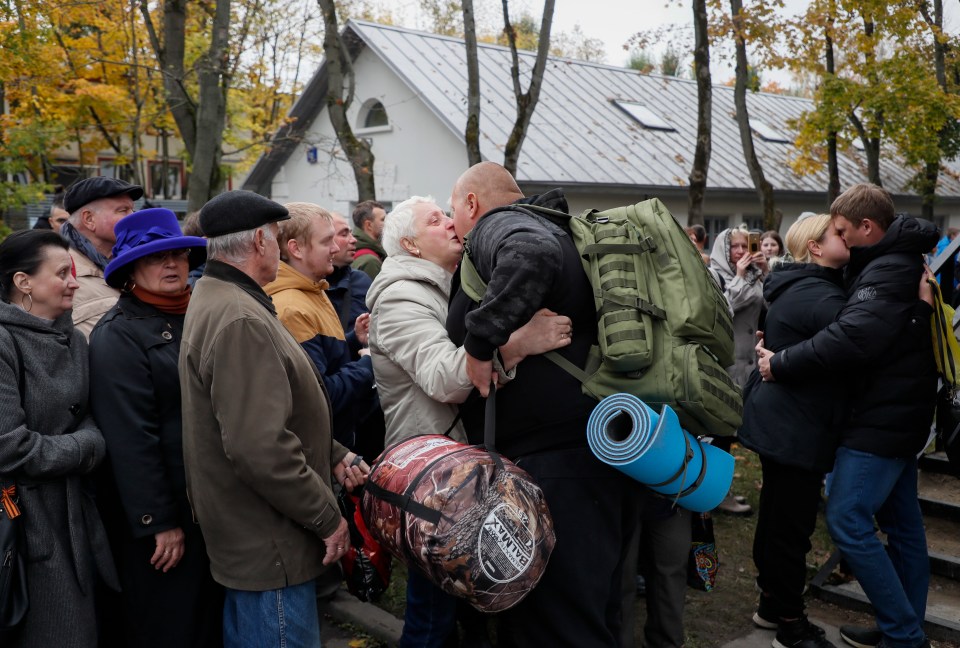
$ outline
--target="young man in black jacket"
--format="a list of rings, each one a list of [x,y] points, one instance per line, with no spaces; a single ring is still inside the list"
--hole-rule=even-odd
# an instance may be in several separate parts
[[[917,498],[917,456],[926,443],[935,406],[937,378],[930,333],[931,307],[917,297],[923,270],[923,254],[935,245],[939,234],[932,223],[894,214],[894,204],[888,192],[872,184],[858,184],[845,191],[831,206],[831,217],[852,254],[845,273],[848,301],[835,322],[810,339],[772,355],[762,350],[758,366],[765,380],[787,382],[815,379],[827,372],[845,372],[853,376],[849,412],[841,431],[826,516],[829,532],[875,609],[879,634],[846,627],[840,630],[845,639],[895,648],[914,648],[930,645],[922,629],[930,574],[923,520]],[[875,534],[874,518],[889,540],[889,554]]]

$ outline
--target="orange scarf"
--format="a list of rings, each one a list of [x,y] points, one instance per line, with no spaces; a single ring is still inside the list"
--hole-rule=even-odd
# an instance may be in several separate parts
[[[184,291],[175,295],[164,295],[149,291],[139,286],[135,285],[132,290],[132,294],[145,303],[153,306],[163,312],[173,314],[185,314],[189,302],[192,288],[188,285]]]

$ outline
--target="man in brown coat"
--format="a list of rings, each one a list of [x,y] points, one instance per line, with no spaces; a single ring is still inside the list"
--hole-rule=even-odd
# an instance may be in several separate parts
[[[211,200],[200,212],[200,224],[208,239],[208,260],[203,277],[197,283],[186,316],[179,362],[183,413],[183,440],[188,496],[205,538],[214,579],[225,586],[224,646],[319,646],[319,630],[314,579],[344,554],[349,542],[347,522],[341,517],[331,486],[331,474],[349,489],[364,481],[369,468],[332,438],[328,397],[309,357],[276,317],[273,304],[261,287],[275,279],[278,267],[277,222],[289,218],[287,208],[247,191],[230,191]]]

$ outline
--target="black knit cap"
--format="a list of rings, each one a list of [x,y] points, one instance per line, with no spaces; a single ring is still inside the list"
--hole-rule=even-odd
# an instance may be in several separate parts
[[[129,195],[132,200],[136,200],[143,196],[145,190],[140,186],[131,184],[119,179],[102,176],[95,176],[75,183],[68,188],[64,197],[64,209],[72,214],[84,206],[96,200],[124,194]]]
[[[233,190],[215,196],[202,207],[199,214],[199,224],[204,236],[209,238],[242,231],[252,230],[267,224],[290,219],[289,211],[283,206],[256,193],[244,190]]]

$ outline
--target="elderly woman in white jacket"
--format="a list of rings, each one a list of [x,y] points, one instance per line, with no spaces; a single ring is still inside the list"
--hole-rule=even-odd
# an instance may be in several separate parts
[[[452,278],[464,251],[455,233],[452,221],[431,198],[413,197],[398,205],[385,219],[382,243],[388,255],[366,296],[371,315],[369,344],[378,391],[385,418],[387,445],[418,434],[450,434],[456,441],[465,441],[464,431],[457,419],[457,404],[464,401],[474,388],[466,372],[465,349],[456,347],[448,337],[445,325]],[[440,647],[456,629],[454,599],[412,570],[408,578],[406,616],[400,646]],[[509,378],[522,358],[570,344],[571,319],[542,310],[500,349],[501,382]]]

